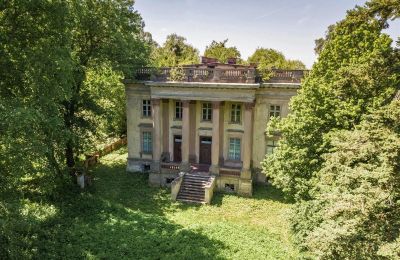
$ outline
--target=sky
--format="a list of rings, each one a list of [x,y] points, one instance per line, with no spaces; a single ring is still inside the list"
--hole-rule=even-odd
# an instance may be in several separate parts
[[[271,48],[281,51],[288,59],[299,59],[310,69],[316,58],[314,51],[314,40],[318,38],[323,37],[328,26],[344,18],[348,9],[352,9],[356,4],[363,5],[366,0],[241,0],[136,0],[135,9],[141,14],[145,24],[145,30],[151,33],[154,40],[161,44],[165,41],[167,35],[174,33],[185,37],[188,43],[200,50],[200,55],[204,53],[205,47],[210,44],[212,40],[221,41],[229,38],[227,46],[236,46],[244,59],[251,55],[257,47]],[[390,23],[390,27],[386,32],[397,39],[400,35],[400,19]]]

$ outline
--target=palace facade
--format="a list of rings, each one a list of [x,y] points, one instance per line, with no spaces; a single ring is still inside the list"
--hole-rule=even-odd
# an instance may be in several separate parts
[[[246,195],[251,195],[253,182],[265,182],[265,177],[260,170],[260,163],[266,155],[272,153],[277,145],[278,136],[267,137],[265,131],[268,120],[272,117],[285,117],[289,112],[288,102],[298,90],[305,71],[297,70],[273,70],[270,79],[263,82],[258,76],[254,66],[237,65],[232,61],[228,64],[221,64],[203,57],[203,63],[175,69],[167,68],[156,69],[150,68],[139,69],[133,80],[126,80],[128,157],[127,171],[134,172],[148,171],[150,185],[167,186],[184,173],[211,176],[215,189],[231,191]]]

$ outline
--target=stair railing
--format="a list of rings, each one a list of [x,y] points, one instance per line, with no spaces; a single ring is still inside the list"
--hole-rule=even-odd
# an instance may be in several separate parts
[[[216,185],[216,179],[213,175],[211,178],[210,176],[210,180],[205,186],[205,195],[204,199],[206,204],[210,204],[212,199],[214,190]]]
[[[177,196],[179,192],[185,173],[184,172],[180,172],[178,176],[171,182],[171,199],[172,201],[176,201]]]

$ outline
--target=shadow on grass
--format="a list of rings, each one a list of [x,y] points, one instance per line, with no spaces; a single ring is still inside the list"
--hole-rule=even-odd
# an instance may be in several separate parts
[[[94,170],[94,185],[87,190],[82,191],[75,185],[71,184],[62,186],[56,194],[48,197],[25,194],[26,200],[14,201],[13,208],[6,221],[7,227],[6,236],[2,236],[2,227],[0,222],[0,240],[7,243],[4,250],[0,250],[0,259],[12,258],[19,259],[81,259],[86,258],[115,259],[222,259],[220,253],[226,246],[220,241],[207,237],[200,228],[188,229],[169,220],[165,217],[165,212],[174,208],[170,200],[169,190],[148,187],[148,175],[129,174],[125,172],[125,164],[119,162],[98,165]]]

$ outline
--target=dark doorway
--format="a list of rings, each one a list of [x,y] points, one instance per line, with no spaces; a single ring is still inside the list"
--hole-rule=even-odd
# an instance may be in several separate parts
[[[200,137],[200,141],[199,162],[201,164],[206,164],[210,165],[211,163],[211,150],[212,138],[210,137]]]
[[[182,142],[182,137],[179,135],[175,135],[174,138],[174,155],[173,153],[174,158],[174,162],[181,162],[182,160],[181,148]]]

